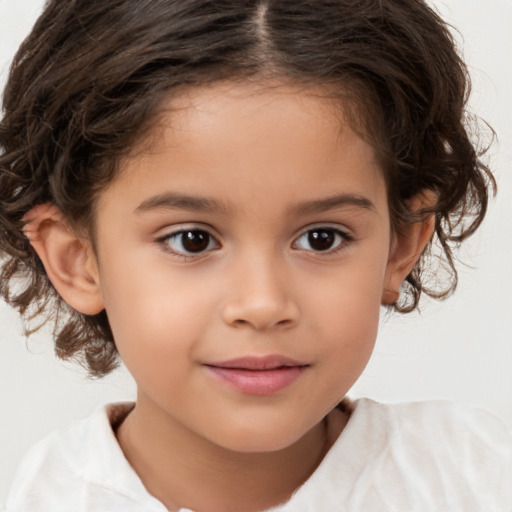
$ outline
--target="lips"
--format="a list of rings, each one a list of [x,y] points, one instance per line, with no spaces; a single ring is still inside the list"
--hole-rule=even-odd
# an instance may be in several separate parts
[[[276,394],[288,387],[300,377],[302,373],[309,365],[280,355],[272,355],[264,357],[246,357],[205,364],[205,368],[215,377],[231,388],[246,394],[261,396],[267,396]]]

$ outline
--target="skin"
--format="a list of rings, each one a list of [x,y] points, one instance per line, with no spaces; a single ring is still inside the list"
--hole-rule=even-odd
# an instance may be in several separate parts
[[[236,83],[193,89],[174,100],[155,125],[150,142],[127,158],[117,179],[98,196],[96,252],[76,239],[60,252],[60,261],[47,249],[72,237],[55,211],[39,215],[33,242],[59,292],[75,309],[92,314],[105,308],[121,356],[138,385],[137,405],[116,433],[125,455],[150,491],[171,510],[184,506],[200,511],[257,511],[284,501],[311,475],[348,420],[334,409],[360,375],[371,356],[376,338],[380,306],[406,276],[430,235],[421,224],[401,240],[392,238],[384,177],[372,148],[339,119],[339,107],[316,93],[284,85],[268,89]],[[208,370],[207,364],[241,357],[279,355],[299,361],[305,368],[291,385],[266,397],[235,390]],[[180,232],[200,229],[207,241],[205,250],[186,252]],[[332,246],[319,251],[309,235],[320,229],[331,237]]]

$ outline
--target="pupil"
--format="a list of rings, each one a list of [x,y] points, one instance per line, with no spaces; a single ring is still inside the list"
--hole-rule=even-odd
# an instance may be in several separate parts
[[[203,251],[208,247],[209,241],[209,237],[208,233],[201,231],[196,230],[183,233],[183,237],[182,242],[184,248],[189,252],[199,252]]]
[[[335,233],[331,230],[316,230],[310,232],[308,236],[308,240],[311,247],[318,251],[323,251],[327,250],[331,248],[335,240]]]

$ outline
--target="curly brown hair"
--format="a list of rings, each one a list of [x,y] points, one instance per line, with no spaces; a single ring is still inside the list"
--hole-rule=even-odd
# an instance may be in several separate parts
[[[70,309],[56,292],[23,231],[23,217],[34,205],[50,202],[59,208],[74,227],[94,227],[94,199],[116,175],[120,159],[144,134],[159,111],[159,106],[185,87],[200,86],[217,81],[280,78],[294,83],[322,85],[346,104],[349,97],[357,113],[351,120],[378,151],[387,180],[391,218],[394,229],[418,219],[407,208],[408,200],[425,189],[434,192],[438,202],[427,212],[435,214],[435,236],[404,284],[402,296],[394,308],[405,313],[416,308],[422,292],[440,299],[450,294],[458,283],[452,250],[476,230],[485,216],[490,188],[495,190],[495,182],[472,138],[466,106],[469,92],[469,76],[446,23],[422,0],[103,0],[51,0],[15,56],[4,95],[0,137],[0,253],[3,257],[0,294],[33,325],[36,318],[41,325],[50,318],[55,321],[56,353],[62,358],[74,358],[84,363],[91,376],[103,376],[117,365],[117,351],[105,312],[89,317]],[[442,286],[425,283],[426,269],[431,271],[433,242],[437,242],[450,278]]]

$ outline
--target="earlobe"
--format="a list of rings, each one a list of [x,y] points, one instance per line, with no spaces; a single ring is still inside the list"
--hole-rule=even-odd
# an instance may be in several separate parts
[[[417,263],[423,251],[432,237],[435,227],[435,218],[433,214],[426,214],[422,220],[406,226],[397,234],[391,249],[386,272],[383,292],[381,302],[386,305],[393,304],[399,301],[401,285]],[[425,208],[425,203],[434,204],[435,198],[423,194],[411,200],[411,211],[417,211],[421,208]]]
[[[89,241],[77,236],[73,231],[58,208],[51,204],[43,204],[33,208],[24,217],[25,225],[24,232],[43,264],[50,280],[62,298],[74,309],[84,314],[95,315],[104,309],[100,286],[96,259]]]

